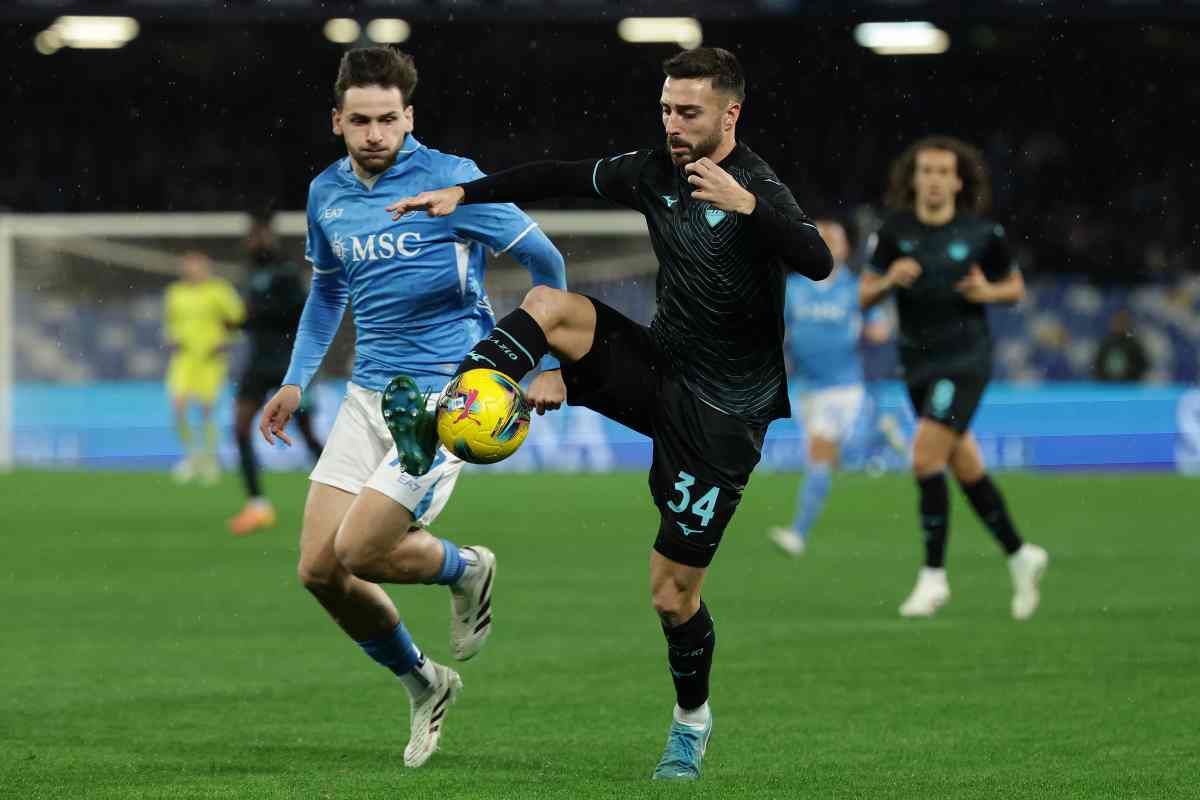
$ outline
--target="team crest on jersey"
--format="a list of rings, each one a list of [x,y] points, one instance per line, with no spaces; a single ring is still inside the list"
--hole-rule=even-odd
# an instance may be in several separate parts
[[[969,247],[966,242],[959,241],[955,241],[948,246],[947,251],[951,259],[961,262],[965,260],[969,254]]]
[[[335,257],[340,261],[344,263],[346,259],[345,243],[340,233],[334,232],[330,242],[331,249]]]
[[[914,240],[903,239],[898,242],[898,247],[900,251],[907,254],[912,253],[915,249],[916,244]]]
[[[678,198],[674,196],[668,195],[661,195],[662,199],[666,204],[669,209],[673,207],[674,204],[678,202]]]
[[[718,209],[711,208],[704,210],[705,218],[710,227],[714,227],[724,220],[727,215],[725,211]]]

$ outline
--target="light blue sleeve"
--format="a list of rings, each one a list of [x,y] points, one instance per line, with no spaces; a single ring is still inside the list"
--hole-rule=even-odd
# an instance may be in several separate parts
[[[472,204],[460,206],[450,218],[456,235],[486,245],[496,254],[510,253],[530,273],[533,285],[543,285],[566,290],[565,262],[559,251],[532,219],[515,205],[507,204]],[[471,160],[458,159],[449,179],[449,184],[457,184],[485,176]],[[543,371],[560,368],[558,360],[551,355],[546,355],[539,365]]]
[[[340,324],[348,299],[348,290],[343,271],[338,270],[327,272],[314,272],[312,285],[299,322],[289,366],[282,385],[294,384],[305,390],[319,368]]]
[[[314,196],[315,192],[310,188],[307,215],[307,229],[305,251],[305,258],[313,264],[315,272],[329,272],[335,270],[340,271],[342,266],[336,257],[323,230],[316,221],[318,209]]]
[[[319,368],[337,331],[348,300],[348,287],[344,271],[335,256],[321,228],[314,221],[313,194],[310,190],[306,246],[306,258],[313,263],[313,281],[299,323],[288,369],[282,385],[298,385],[302,390],[306,388]]]

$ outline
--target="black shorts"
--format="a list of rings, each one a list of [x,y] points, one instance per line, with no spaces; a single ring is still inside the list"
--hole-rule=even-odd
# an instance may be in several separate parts
[[[927,380],[907,384],[907,390],[917,417],[927,418],[946,426],[961,434],[966,432],[977,410],[989,379],[983,375],[967,373],[932,377]]]
[[[767,424],[753,424],[726,414],[700,400],[671,369],[648,328],[634,322],[597,299],[589,298],[596,308],[597,319],[592,348],[580,361],[562,366],[569,404],[587,407],[653,439],[653,454],[649,480],[650,493],[660,512],[660,528],[653,548],[672,561],[695,567],[707,567],[713,558],[722,536],[739,503],[751,472],[759,461]]]

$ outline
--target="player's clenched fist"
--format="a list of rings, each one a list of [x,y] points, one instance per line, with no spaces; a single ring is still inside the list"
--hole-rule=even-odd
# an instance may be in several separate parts
[[[419,210],[424,210],[432,217],[447,216],[455,210],[465,195],[464,190],[458,186],[420,193],[413,197],[403,198],[388,206],[386,210],[390,212],[393,220],[399,220],[401,216],[410,211]]]
[[[890,265],[886,274],[885,279],[889,285],[909,288],[921,275],[922,269],[919,263],[911,257],[904,257],[893,261]]]
[[[542,415],[548,410],[557,410],[566,399],[566,387],[560,371],[556,369],[543,372],[532,381],[526,395],[527,400],[535,409],[538,414]]]
[[[739,183],[725,170],[707,157],[684,166],[688,182],[693,186],[692,197],[698,200],[705,201],[724,211],[748,214],[753,212],[757,202],[756,197]]]
[[[290,384],[282,386],[263,408],[259,426],[260,433],[269,444],[274,444],[274,437],[277,437],[290,447],[292,442],[285,429],[292,416],[299,407],[301,400],[301,391],[299,386]]]

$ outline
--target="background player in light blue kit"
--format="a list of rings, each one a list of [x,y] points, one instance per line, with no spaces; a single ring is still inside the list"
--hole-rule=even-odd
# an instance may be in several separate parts
[[[787,283],[785,313],[787,332],[785,346],[791,376],[802,383],[801,418],[805,428],[808,453],[806,475],[797,499],[796,515],[790,527],[773,527],[768,535],[785,552],[796,557],[804,553],[809,532],[820,515],[828,496],[841,445],[852,431],[864,405],[864,375],[858,349],[861,336],[874,343],[882,343],[890,335],[889,325],[878,307],[868,312],[865,322],[858,302],[858,277],[846,266],[851,250],[845,226],[833,219],[818,219],[817,226],[832,255],[835,268],[828,278],[815,282],[790,276]]]
[[[299,579],[347,634],[372,658],[396,674],[411,696],[411,736],[403,757],[407,766],[420,767],[437,748],[446,712],[462,683],[456,672],[425,657],[413,642],[388,594],[377,583],[437,583],[449,586],[452,600],[451,653],[463,661],[478,652],[490,632],[495,556],[484,547],[463,548],[424,529],[444,507],[463,464],[455,456],[440,450],[431,469],[419,478],[404,473],[382,415],[380,390],[396,372],[412,374],[424,390],[438,393],[475,342],[496,324],[484,288],[485,246],[498,253],[509,252],[530,271],[535,284],[565,288],[563,258],[524,212],[509,204],[474,205],[441,219],[414,212],[393,223],[384,209],[389,199],[483,176],[472,161],[429,149],[412,137],[416,69],[410,57],[388,47],[347,51],[341,62],[335,89],[333,132],[344,138],[349,154],[316,177],[309,188],[307,256],[314,268],[312,288],[300,322],[285,383],[264,409],[259,429],[269,443],[275,436],[290,444],[284,429],[330,345],[348,300],[352,303],[358,342],[351,381],[323,453],[312,473],[301,535]],[[534,379],[539,391],[566,396],[556,363]]]

